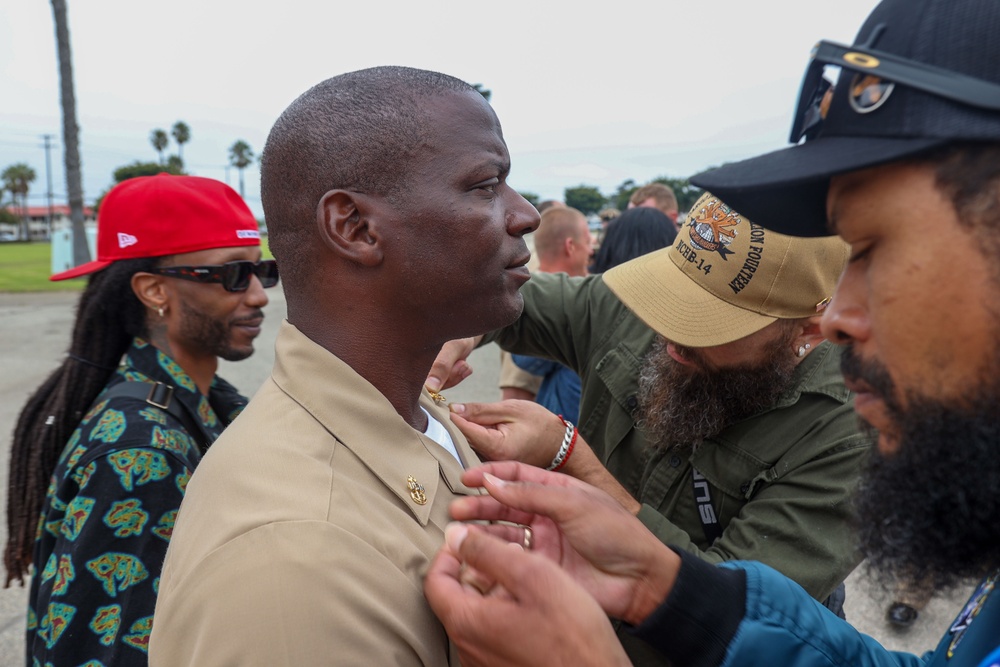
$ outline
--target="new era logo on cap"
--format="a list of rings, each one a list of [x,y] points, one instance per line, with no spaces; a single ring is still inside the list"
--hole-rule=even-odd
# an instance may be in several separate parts
[[[138,239],[134,236],[120,231],[117,235],[118,240],[118,244],[120,248],[125,248],[136,244]]]
[[[237,237],[241,239],[260,239],[260,232],[255,230],[241,230],[236,230]]]

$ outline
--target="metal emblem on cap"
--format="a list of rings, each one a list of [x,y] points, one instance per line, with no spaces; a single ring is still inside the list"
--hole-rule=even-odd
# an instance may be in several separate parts
[[[414,502],[419,505],[423,505],[427,503],[427,498],[424,487],[412,476],[407,476],[407,487]]]
[[[848,63],[855,66],[870,69],[878,67],[880,64],[880,60],[873,56],[867,54],[856,52],[849,52],[843,55],[843,60]]]
[[[739,214],[716,198],[712,198],[691,214],[692,221],[687,224],[692,245],[699,249],[712,252],[718,252],[722,259],[726,261],[726,254],[734,254],[728,247],[736,237],[738,233],[737,228],[742,220]]]
[[[852,109],[859,114],[871,113],[881,107],[886,101],[894,89],[895,84],[872,75],[859,73],[853,77],[848,92],[848,100]]]

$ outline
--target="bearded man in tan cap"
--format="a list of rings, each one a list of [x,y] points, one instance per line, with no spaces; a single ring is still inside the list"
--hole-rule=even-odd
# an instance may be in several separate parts
[[[766,562],[801,584],[815,599],[828,599],[858,562],[850,535],[848,500],[873,440],[860,431],[852,411],[853,396],[843,384],[837,353],[818,331],[819,316],[847,259],[847,246],[836,238],[803,239],[781,235],[757,225],[709,193],[698,201],[672,247],[637,258],[596,277],[535,274],[522,289],[526,308],[517,323],[484,338],[512,351],[555,359],[580,373],[583,381],[579,431],[534,404],[518,401],[453,406],[454,419],[483,459],[511,459],[564,472],[606,490],[663,541],[713,563],[745,558]],[[468,339],[449,343],[438,360],[438,377],[478,341]],[[622,634],[633,661],[642,664],[646,646]]]

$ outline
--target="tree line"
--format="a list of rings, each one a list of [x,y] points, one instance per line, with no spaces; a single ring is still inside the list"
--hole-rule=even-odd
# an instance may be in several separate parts
[[[617,186],[616,190],[608,195],[603,195],[597,187],[583,184],[564,189],[563,201],[566,205],[577,209],[587,215],[595,214],[604,209],[611,208],[623,211],[628,207],[629,199],[634,192],[647,183],[638,183],[632,179],[627,179]],[[664,184],[672,189],[678,201],[678,209],[682,212],[688,211],[702,194],[702,190],[693,185],[685,178],[676,178],[661,176],[650,181]],[[537,207],[541,203],[538,195],[530,192],[520,192],[522,196]]]
[[[191,129],[182,121],[176,121],[169,136],[164,129],[154,129],[149,136],[151,144],[158,154],[158,161],[135,161],[117,168],[113,173],[114,185],[134,177],[154,175],[159,173],[184,174],[183,146],[191,140]],[[24,162],[8,166],[0,175],[0,222],[19,223],[24,227],[19,238],[27,238],[26,218],[27,198],[31,185],[36,179],[36,172]],[[563,203],[589,215],[610,207],[624,212],[632,194],[645,183],[638,183],[632,179],[626,179],[609,195],[602,194],[597,187],[583,184],[564,189]],[[673,190],[677,198],[679,211],[688,211],[702,194],[700,189],[690,184],[688,179],[660,176],[651,181],[665,184]],[[234,142],[228,151],[229,164],[237,169],[239,174],[239,193],[245,197],[243,171],[258,158],[248,143],[241,139]],[[541,203],[538,194],[521,191],[522,196],[537,207]],[[164,151],[169,147],[170,135],[177,144],[177,154],[164,157]],[[96,211],[110,187],[98,196],[95,205]],[[10,193],[10,201],[4,202],[3,193]]]
[[[192,139],[191,128],[183,121],[177,121],[172,127],[170,133],[161,128],[156,128],[151,131],[149,141],[159,157],[156,162],[138,160],[115,169],[112,174],[114,183],[97,197],[94,209],[99,209],[100,203],[111,187],[131,178],[154,175],[165,172],[176,175],[187,175],[183,155],[183,146]],[[239,194],[245,198],[244,170],[253,163],[256,156],[248,143],[239,138],[228,149],[228,163],[237,169],[239,176]],[[169,145],[171,136],[177,145],[177,153],[164,157],[164,153]]]
[[[164,129],[156,128],[150,132],[150,142],[159,157],[156,161],[137,160],[117,168],[112,172],[113,184],[96,197],[95,210],[99,208],[100,203],[111,187],[131,178],[154,175],[164,172],[177,175],[186,174],[183,153],[184,145],[191,140],[192,134],[189,125],[183,121],[177,121],[172,127],[169,135]],[[27,163],[20,162],[7,166],[0,174],[0,223],[18,224],[18,239],[27,240],[29,235],[27,210],[29,192],[37,177],[36,171]],[[257,157],[247,141],[238,138],[228,149],[228,163],[237,169],[239,176],[239,193],[245,198],[244,170],[252,164]],[[177,145],[177,154],[165,156],[171,136]]]

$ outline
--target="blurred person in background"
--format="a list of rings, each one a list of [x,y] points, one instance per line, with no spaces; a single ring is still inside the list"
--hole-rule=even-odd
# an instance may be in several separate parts
[[[629,209],[613,220],[608,226],[601,245],[595,253],[589,271],[594,274],[601,273],[632,259],[663,248],[670,247],[677,235],[677,231],[668,217],[656,208],[639,207]]]
[[[639,188],[630,196],[628,208],[649,207],[658,209],[668,217],[676,230],[676,225],[679,213],[678,204],[675,194],[671,188],[663,183],[653,182]]]
[[[542,215],[539,226],[533,236],[538,265],[537,272],[546,273],[559,273],[579,277],[587,275],[587,267],[593,257],[592,236],[585,216],[577,209],[565,206],[546,210]],[[527,355],[513,354],[512,362],[523,371],[543,378],[536,393],[534,400],[555,414],[563,415],[574,422],[578,420],[581,383],[579,376],[567,367],[557,362]]]

